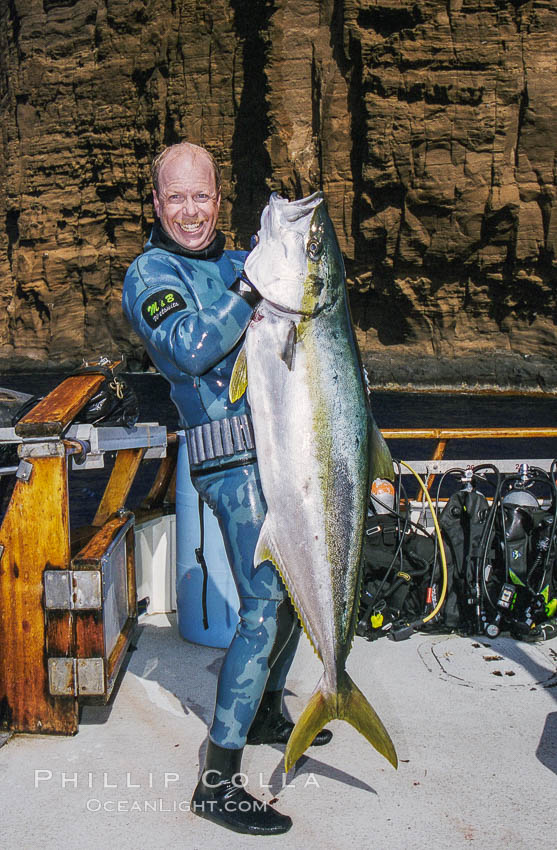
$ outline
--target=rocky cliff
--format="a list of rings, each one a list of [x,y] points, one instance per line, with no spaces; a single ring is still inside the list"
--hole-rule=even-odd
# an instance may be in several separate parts
[[[6,0],[0,7],[0,215],[5,224],[0,230],[0,355],[2,368],[69,367],[88,355],[126,353],[134,366],[141,364],[141,348],[121,316],[120,296],[124,271],[144,242],[151,220],[149,161],[166,144],[185,139],[208,146],[222,165],[225,184],[221,224],[232,244],[246,245],[271,189],[295,196],[322,187],[346,258],[354,315],[365,360],[375,366],[375,381],[458,382],[466,375],[486,383],[557,384],[555,298],[557,225],[556,188],[557,3],[545,0],[216,0]]]

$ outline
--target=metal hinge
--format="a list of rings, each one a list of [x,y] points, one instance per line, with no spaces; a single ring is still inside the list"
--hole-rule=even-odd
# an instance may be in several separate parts
[[[102,608],[101,572],[97,570],[79,570],[65,569],[61,570],[44,570],[45,610],[98,610]]]
[[[52,696],[100,696],[105,694],[104,659],[100,657],[94,658],[48,658],[49,691]]]

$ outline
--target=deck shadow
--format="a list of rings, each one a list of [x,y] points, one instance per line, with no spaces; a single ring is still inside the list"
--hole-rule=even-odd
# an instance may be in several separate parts
[[[284,775],[283,771],[284,763],[280,762],[271,775],[270,785],[276,795],[286,783],[294,784],[295,780],[305,775],[321,776],[327,779],[331,779],[353,788],[366,791],[377,796],[377,791],[367,783],[348,773],[312,757],[303,755],[298,760],[295,767],[289,773],[286,780],[283,779]]]
[[[139,622],[131,651],[128,652],[109,703],[105,705],[85,704],[82,708],[80,723],[88,725],[104,724],[108,721],[123,682],[124,674],[128,671],[141,679],[155,682],[178,699],[186,717],[191,711],[208,726],[212,717],[218,673],[225,650],[190,643],[182,639],[175,624],[169,623],[168,628]]]
[[[555,774],[557,774],[557,712],[552,712],[548,714],[536,752],[536,756],[541,763]]]

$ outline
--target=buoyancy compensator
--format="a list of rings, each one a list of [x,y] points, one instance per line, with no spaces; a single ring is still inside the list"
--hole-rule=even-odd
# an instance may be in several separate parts
[[[502,630],[508,630],[512,636],[522,639],[542,639],[548,635],[544,630],[557,613],[557,578],[555,564],[555,534],[557,527],[557,491],[554,479],[543,470],[523,463],[516,474],[505,476],[501,484],[496,522],[492,559],[482,574],[484,603],[483,625],[487,634],[493,638]]]
[[[494,507],[489,503],[484,493],[477,489],[478,484],[488,485],[490,480],[485,473],[492,472],[498,477],[498,471],[493,467],[486,465],[464,470],[457,469],[447,472],[459,475],[463,487],[451,495],[441,513],[439,521],[446,547],[451,554],[452,569],[449,575],[448,592],[442,615],[443,621],[447,627],[469,632],[481,629],[482,611],[481,576],[485,558],[492,545]]]

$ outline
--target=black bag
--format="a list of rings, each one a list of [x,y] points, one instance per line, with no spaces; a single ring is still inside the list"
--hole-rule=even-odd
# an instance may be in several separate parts
[[[71,374],[78,375],[93,373],[105,375],[105,379],[96,393],[76,415],[74,422],[96,425],[101,424],[123,426],[129,428],[134,426],[139,417],[139,405],[136,393],[130,386],[113,371],[101,365],[93,364],[84,366]],[[16,412],[12,419],[12,428],[46,396],[37,394],[26,400]]]
[[[557,611],[557,579],[554,507],[547,510],[526,505],[508,504],[503,503],[502,512],[498,514],[494,538],[494,555],[489,576],[484,588],[484,608],[486,621],[504,630],[508,630],[512,636],[522,640],[537,640],[554,636],[555,630],[544,631],[544,627],[554,622]]]
[[[110,370],[96,365],[83,367],[72,374],[79,375],[91,372],[105,374],[105,380],[97,392],[81,410],[76,417],[75,422],[96,425],[100,424],[109,425],[118,425],[130,428],[136,423],[139,417],[139,406],[136,393],[127,383]]]
[[[386,514],[370,517],[365,533],[363,550],[362,587],[360,600],[359,619],[356,630],[357,634],[369,640],[373,640],[388,633],[393,626],[404,624],[420,619],[424,615],[427,603],[427,590],[431,583],[435,553],[434,539],[412,531],[405,533],[399,528],[400,523],[395,516]]]

